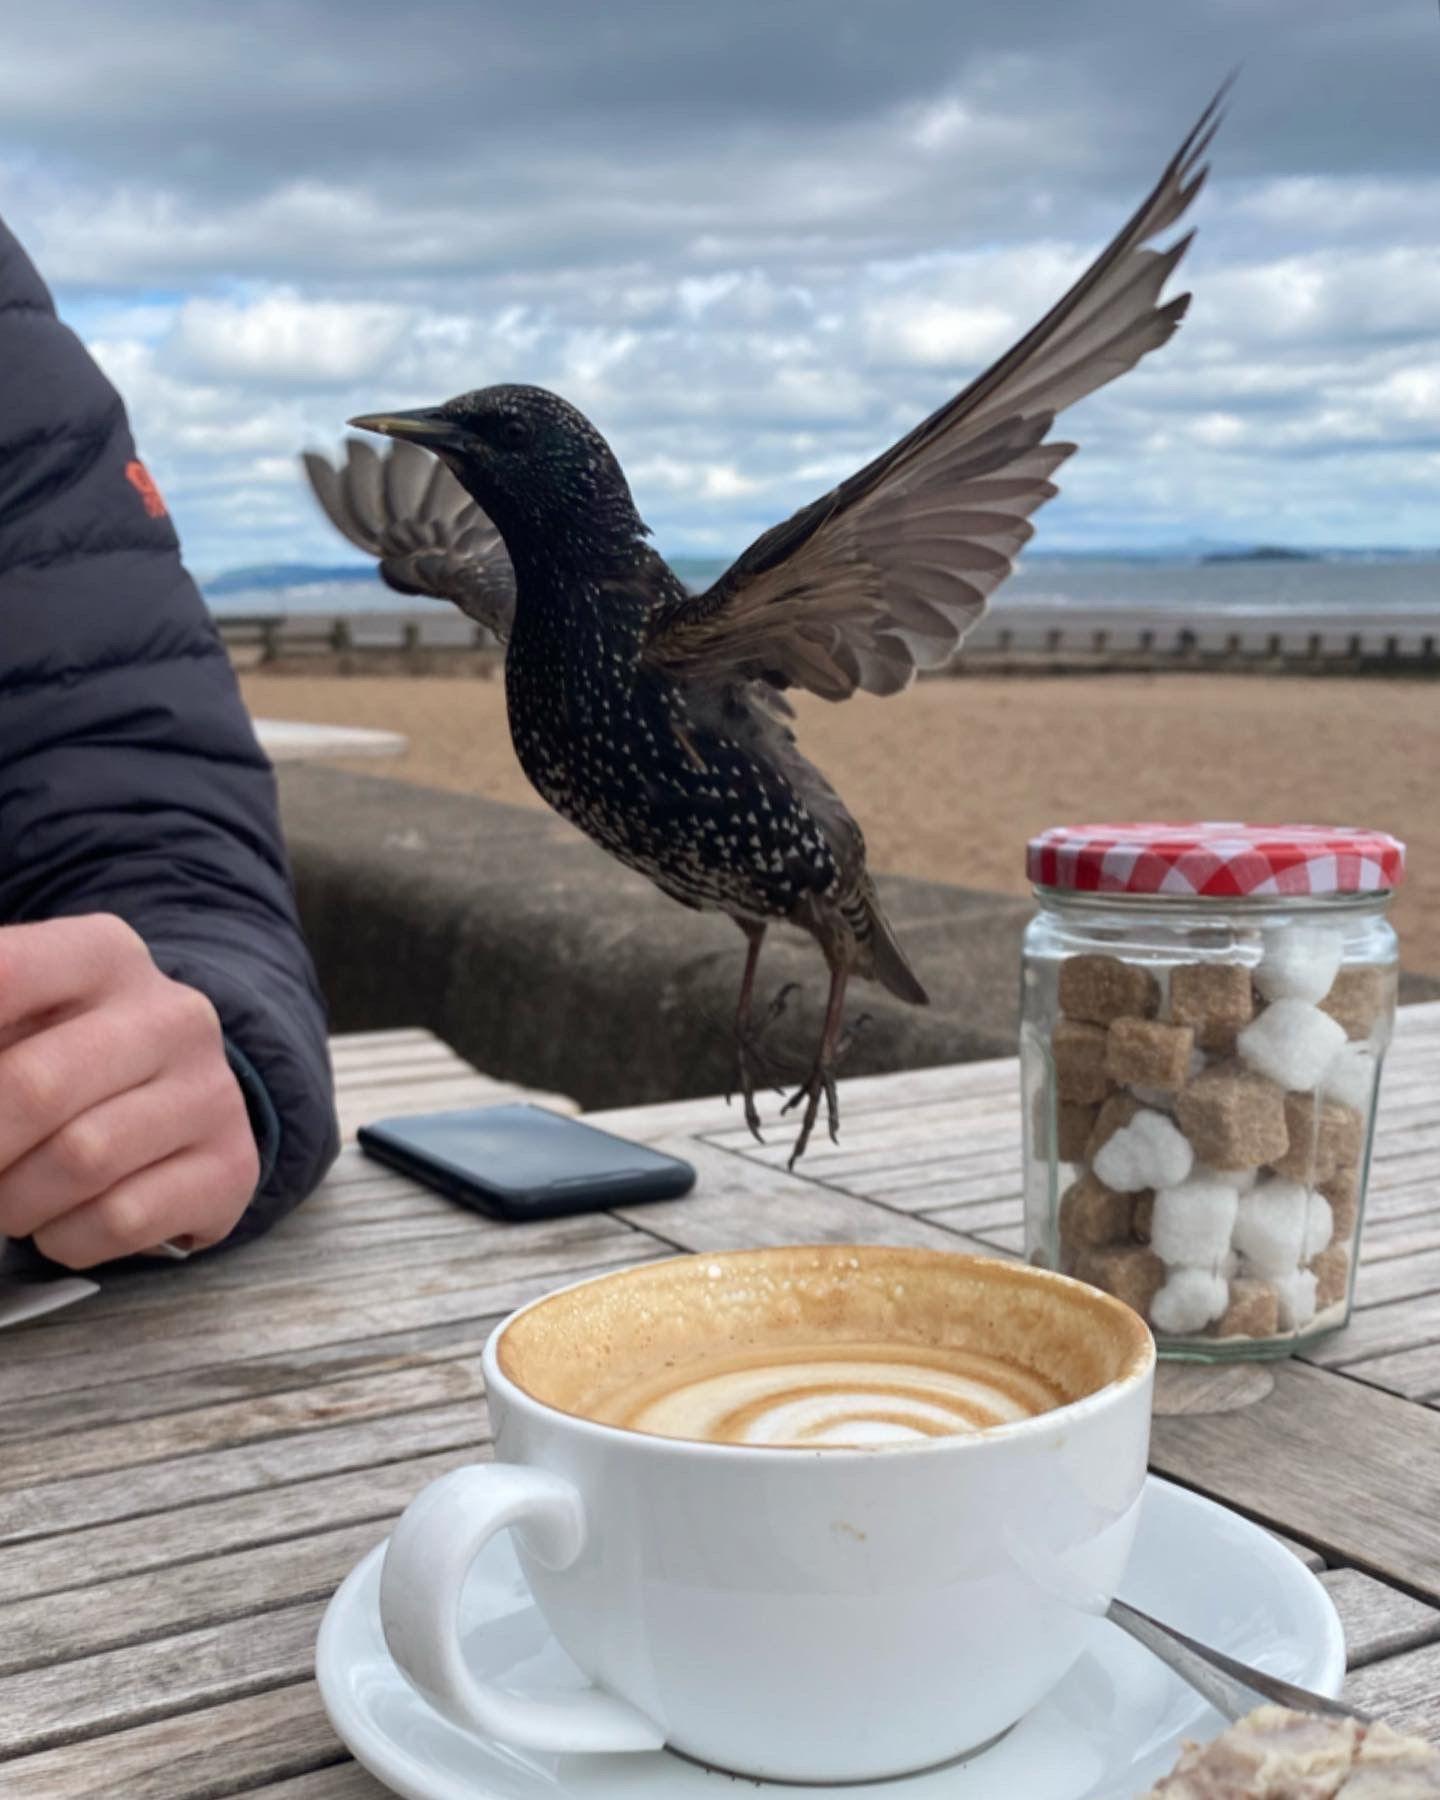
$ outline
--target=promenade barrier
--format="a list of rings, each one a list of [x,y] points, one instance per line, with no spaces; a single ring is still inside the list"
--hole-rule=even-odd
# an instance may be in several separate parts
[[[1001,602],[971,631],[956,667],[960,673],[1012,667],[1093,669],[1097,667],[1172,669],[1224,667],[1298,673],[1355,672],[1427,673],[1440,671],[1440,602],[1434,615],[1373,610],[1342,616],[1332,611],[1192,612],[1175,609],[1055,607]],[[228,647],[254,664],[279,663],[306,657],[338,657],[357,667],[376,655],[411,657],[430,666],[450,652],[495,652],[493,636],[456,611],[439,605],[424,610],[311,614],[253,613],[220,615],[216,622]]]

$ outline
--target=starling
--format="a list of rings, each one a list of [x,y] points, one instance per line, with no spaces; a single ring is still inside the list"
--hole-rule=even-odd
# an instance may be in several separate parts
[[[828,1005],[812,1068],[789,1104],[805,1106],[790,1164],[806,1150],[823,1099],[832,1139],[839,1119],[834,1081],[848,980],[863,976],[917,1006],[928,998],[886,921],[867,870],[863,833],[829,782],[798,750],[784,691],[795,686],[836,702],[859,690],[887,696],[950,660],[1033,530],[1027,517],[1058,491],[1050,477],[1076,446],[1046,438],[1059,411],[1127,370],[1174,333],[1190,297],[1159,298],[1191,238],[1155,250],[1149,242],[1183,216],[1204,181],[1203,157],[1218,124],[1218,95],[1131,219],[1064,297],[993,366],[858,473],[757,539],[707,592],[691,594],[651,545],[618,461],[595,428],[559,396],[531,386],[489,386],[427,409],[370,414],[349,423],[396,440],[384,461],[361,440],[350,440],[342,469],[310,452],[305,467],[325,512],[350,540],[374,555],[393,589],[449,599],[506,642],[505,683],[511,740],[529,780],[552,807],[680,903],[729,915],[749,941],[736,1018],[740,1086],[748,1125],[760,1136],[753,1090],[762,1067],[751,1017],[758,957],[769,924],[789,920],[814,936],[830,970]]]

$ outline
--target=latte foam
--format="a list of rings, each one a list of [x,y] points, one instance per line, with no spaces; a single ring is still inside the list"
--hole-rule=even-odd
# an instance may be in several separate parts
[[[761,1449],[885,1449],[1012,1426],[1150,1369],[1155,1349],[1144,1321],[1114,1298],[1049,1272],[960,1253],[904,1246],[787,1246],[677,1258],[604,1275],[538,1301],[506,1324],[495,1352],[498,1369],[538,1403],[596,1423],[655,1436]]]
[[[707,1358],[592,1402],[591,1416],[598,1421],[658,1435],[729,1444],[780,1447],[877,1447],[976,1432],[1047,1412],[1065,1401],[1063,1389],[1039,1375],[975,1351],[857,1344],[819,1345]]]

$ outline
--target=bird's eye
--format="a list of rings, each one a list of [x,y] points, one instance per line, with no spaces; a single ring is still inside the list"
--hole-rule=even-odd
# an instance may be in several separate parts
[[[529,428],[525,420],[517,414],[509,414],[503,419],[501,429],[504,440],[510,447],[520,447],[527,443],[529,438]]]

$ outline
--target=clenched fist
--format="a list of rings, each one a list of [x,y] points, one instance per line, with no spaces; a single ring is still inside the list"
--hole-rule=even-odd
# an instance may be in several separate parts
[[[230,1232],[255,1191],[260,1162],[241,1089],[227,1062],[217,1013],[203,994],[162,974],[139,936],[115,916],[101,914],[0,928],[0,1236],[31,1237],[45,1256],[78,1270],[178,1239],[191,1248],[218,1242]]]

